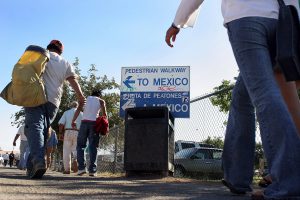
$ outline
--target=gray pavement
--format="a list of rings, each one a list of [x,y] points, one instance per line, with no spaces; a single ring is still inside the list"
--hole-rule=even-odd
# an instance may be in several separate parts
[[[127,178],[122,175],[117,176],[106,174],[100,174],[96,177],[82,176],[77,176],[76,174],[66,175],[51,170],[47,172],[41,180],[30,180],[25,175],[25,171],[19,170],[15,168],[7,168],[0,166],[0,200],[6,200],[10,199],[15,200],[27,199],[40,200],[44,199],[55,200],[59,200],[64,199],[69,200],[86,199],[84,200],[97,199],[146,199],[152,200],[156,199],[167,200],[175,199],[224,200],[250,200],[250,195],[240,196],[233,195],[219,182],[209,182],[186,179],[182,179],[170,177],[162,178],[137,177],[133,178]]]

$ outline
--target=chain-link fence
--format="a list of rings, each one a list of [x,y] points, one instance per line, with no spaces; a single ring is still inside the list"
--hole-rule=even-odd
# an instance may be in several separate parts
[[[190,109],[190,118],[187,119],[179,118],[175,120],[175,176],[181,176],[190,172],[189,174],[194,174],[198,172],[206,174],[216,174],[221,175],[221,158],[228,114],[220,111],[218,106],[212,105],[210,98],[214,97],[220,93],[231,92],[232,88],[205,95],[191,100]],[[120,173],[124,172],[124,134],[125,130],[124,126],[116,126],[111,128],[108,136],[101,137],[99,144],[98,157],[98,172]],[[185,156],[189,156],[184,160],[183,156],[178,156],[178,151],[190,147],[195,147],[195,151],[186,153]],[[62,159],[58,158],[56,162],[56,169],[62,168]],[[207,148],[214,148],[214,150],[207,150]]]

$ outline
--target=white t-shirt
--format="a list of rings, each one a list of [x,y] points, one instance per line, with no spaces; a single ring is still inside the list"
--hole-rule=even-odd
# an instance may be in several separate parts
[[[65,129],[72,129],[72,125],[71,125],[74,114],[76,110],[76,108],[72,108],[68,110],[64,112],[64,113],[60,119],[58,123],[61,124],[63,124],[65,127]],[[76,120],[76,124],[78,130],[79,128],[81,123],[82,117],[82,113],[81,111]]]
[[[63,84],[66,79],[72,76],[76,76],[76,74],[72,66],[61,56],[54,52],[50,52],[50,60],[47,64],[43,77],[45,84],[46,93],[48,101],[59,107],[60,102],[63,90]]]
[[[86,100],[85,108],[84,108],[82,120],[96,121],[96,117],[97,118],[101,108],[100,101],[101,100],[97,97],[93,96],[88,96]]]
[[[278,19],[278,8],[279,8],[277,0],[222,0],[222,13],[224,20],[224,24],[225,24],[231,21],[245,17],[262,17]],[[199,6],[202,4],[203,0],[182,0],[180,5],[175,16],[174,23],[177,27],[182,28],[189,26],[192,27],[195,21],[195,16],[197,16],[199,11]],[[287,5],[294,5],[297,9],[299,14],[299,4],[298,0],[284,0]],[[193,23],[189,23],[192,21]]]
[[[20,140],[25,141],[27,141],[27,137],[25,135],[24,130],[25,126],[23,124],[18,130],[17,134],[21,135],[20,136]]]

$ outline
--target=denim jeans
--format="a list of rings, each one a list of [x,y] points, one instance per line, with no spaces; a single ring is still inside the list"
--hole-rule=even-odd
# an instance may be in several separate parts
[[[286,105],[282,97],[278,86],[274,78],[273,67],[275,64],[276,38],[276,26],[277,20],[273,19],[257,17],[246,17],[231,22],[227,24],[229,38],[240,72],[232,94],[232,98],[224,144],[223,160],[224,179],[237,189],[243,191],[252,191],[250,186],[252,182],[255,145],[255,111],[260,126],[260,130],[263,147],[273,181],[271,185],[267,187],[264,193],[266,199],[277,199],[283,198],[300,199],[300,140],[297,134],[296,128],[289,113]]]
[[[87,138],[89,143],[88,148],[90,160],[90,164],[88,170],[91,173],[95,173],[97,170],[97,149],[99,145],[99,141],[100,137],[99,134],[95,133],[94,129],[95,123],[95,121],[82,121],[78,135],[77,140],[77,149],[76,147],[77,152],[78,170],[84,170],[86,166],[86,162],[84,154],[87,142]]]
[[[48,134],[47,133],[48,127],[54,118],[56,114],[58,109],[53,103],[47,102],[48,103],[35,107],[25,107],[25,127],[24,132],[27,138],[30,151],[27,161],[27,170],[32,170],[34,166],[45,166],[45,151],[47,138]]]

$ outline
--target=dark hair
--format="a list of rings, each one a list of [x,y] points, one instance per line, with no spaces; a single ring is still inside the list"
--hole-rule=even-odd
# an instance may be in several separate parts
[[[101,90],[96,90],[92,91],[91,97],[92,96],[94,96],[101,97],[102,93]]]
[[[58,52],[60,54],[62,54],[62,49],[57,46],[58,45],[53,44],[49,44],[47,47],[48,50],[54,50]]]

